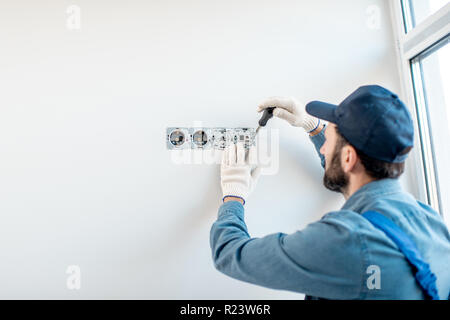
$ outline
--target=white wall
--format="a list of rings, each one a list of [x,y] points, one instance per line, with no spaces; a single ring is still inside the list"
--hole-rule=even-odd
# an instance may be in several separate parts
[[[399,92],[395,54],[387,1],[378,0],[312,1],[238,0],[154,1],[69,0],[25,1],[19,0],[0,3],[0,298],[99,298],[202,299],[227,298],[302,299],[302,295],[266,289],[227,278],[213,268],[209,246],[209,231],[221,201],[218,165],[173,165],[165,146],[165,127],[189,125],[198,120],[206,126],[255,127],[259,116],[255,111],[256,105],[264,97],[274,95],[292,95],[305,101],[315,99],[338,103],[360,85],[377,83]],[[279,231],[292,232],[318,219],[325,213],[343,205],[341,196],[325,190],[322,184],[322,170],[314,149],[302,129],[292,128],[278,119],[269,121],[269,127],[280,129],[280,169],[277,175],[263,176],[245,207],[250,234],[257,236]],[[81,269],[81,290],[67,290],[66,267],[77,264]],[[66,8],[73,3],[81,8],[81,30],[68,30]],[[370,28],[370,7],[380,11],[380,28]]]

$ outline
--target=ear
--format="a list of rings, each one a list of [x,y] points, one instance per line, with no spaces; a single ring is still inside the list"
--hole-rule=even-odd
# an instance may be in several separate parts
[[[355,168],[358,161],[358,157],[355,149],[351,145],[347,145],[342,148],[341,153],[341,162],[342,170],[346,173],[350,172]]]

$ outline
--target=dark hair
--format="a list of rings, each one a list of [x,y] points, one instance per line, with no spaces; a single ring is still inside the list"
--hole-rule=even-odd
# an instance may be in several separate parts
[[[338,137],[335,151],[339,150],[346,145],[351,145],[355,150],[360,160],[368,175],[377,180],[387,178],[397,178],[404,172],[405,164],[404,162],[398,163],[391,163],[376,159],[368,156],[358,149],[351,144],[340,132],[337,126],[335,126],[337,135]],[[413,148],[409,147],[402,152],[402,154],[406,154]]]

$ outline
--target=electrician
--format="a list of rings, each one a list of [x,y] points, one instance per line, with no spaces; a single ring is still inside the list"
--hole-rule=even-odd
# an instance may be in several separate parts
[[[218,217],[210,230],[210,242],[214,264],[219,271],[233,278],[270,288],[304,293],[308,299],[448,299],[450,289],[450,234],[441,216],[429,206],[415,199],[401,188],[398,178],[403,173],[407,156],[413,146],[414,132],[412,119],[406,107],[397,95],[380,86],[361,86],[337,106],[317,101],[303,105],[293,98],[277,97],[268,98],[257,107],[259,112],[274,106],[273,115],[287,121],[295,127],[302,127],[309,135],[320,157],[324,172],[323,183],[326,188],[343,194],[346,201],[341,208],[326,214],[319,220],[292,234],[276,233],[260,238],[250,238],[244,219],[244,204],[258,179],[259,167],[253,168],[248,159],[255,151],[254,147],[247,153],[241,143],[232,144],[224,150],[221,168],[221,185],[223,193],[223,204],[219,207]],[[318,119],[328,121],[327,125]]]

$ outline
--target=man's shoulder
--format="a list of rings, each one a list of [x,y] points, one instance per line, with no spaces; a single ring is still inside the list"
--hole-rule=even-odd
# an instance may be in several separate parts
[[[429,218],[431,216],[439,216],[439,214],[431,207],[417,200],[411,195],[405,192],[395,192],[397,193],[384,194],[374,197],[367,197],[364,202],[360,202],[354,207],[347,207],[345,206],[340,210],[331,211],[323,216],[321,220],[334,223],[346,224],[350,227],[356,227],[367,226],[367,221],[362,214],[367,211],[375,211],[380,213],[391,219],[395,222],[406,219],[418,219],[423,220]]]
[[[323,223],[338,225],[344,228],[347,228],[352,230],[356,230],[363,226],[367,226],[367,220],[358,212],[345,209],[337,210],[329,212],[322,217],[319,221]]]

